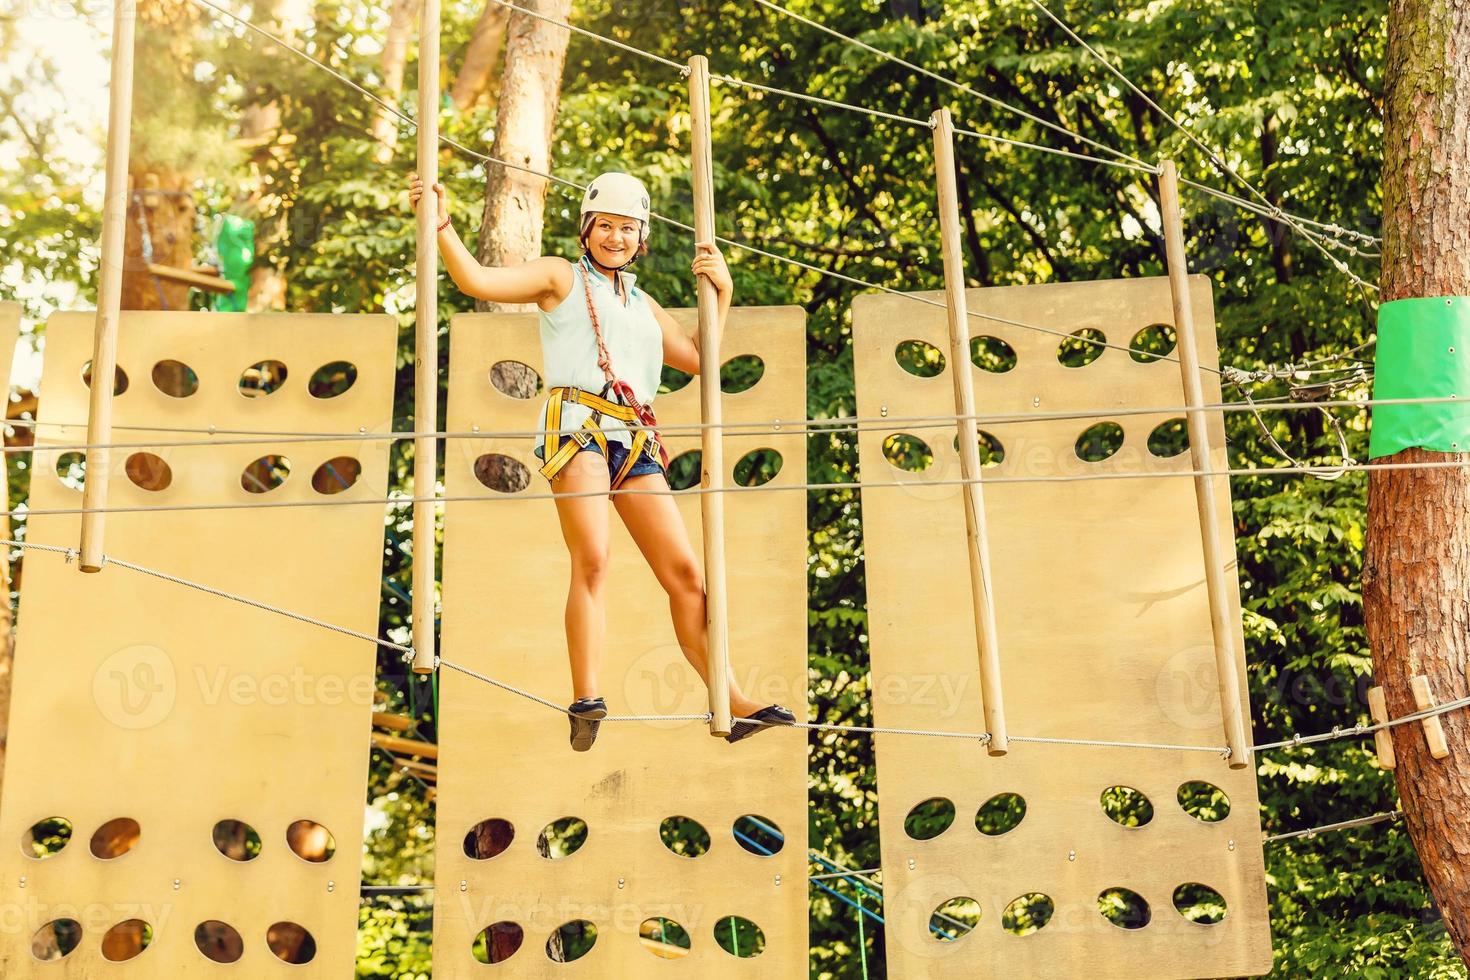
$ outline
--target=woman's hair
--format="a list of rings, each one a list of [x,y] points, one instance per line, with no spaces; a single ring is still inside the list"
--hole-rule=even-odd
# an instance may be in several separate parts
[[[587,240],[594,222],[599,212],[589,212],[583,219],[582,226],[579,236],[579,242],[584,252],[588,251]],[[638,246],[628,264],[631,265],[639,259],[650,253],[646,238]]]

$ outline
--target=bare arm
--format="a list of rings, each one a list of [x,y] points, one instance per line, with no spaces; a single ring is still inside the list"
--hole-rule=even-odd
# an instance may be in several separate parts
[[[561,257],[543,256],[526,262],[500,267],[483,266],[461,241],[452,224],[448,223],[437,233],[438,244],[447,272],[460,290],[477,299],[501,303],[536,303],[546,310],[554,306],[570,292],[573,280],[570,263]],[[422,181],[414,174],[410,181],[410,199],[415,208],[422,193]],[[439,201],[439,214],[448,215],[447,199],[441,184],[433,186]]]

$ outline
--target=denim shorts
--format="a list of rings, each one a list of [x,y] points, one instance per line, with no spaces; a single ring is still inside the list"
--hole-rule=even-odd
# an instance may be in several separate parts
[[[607,439],[607,461],[610,484],[624,464],[629,451],[628,447],[614,439]],[[658,458],[649,458],[646,449],[633,464],[624,479],[654,473],[663,473],[663,466]],[[594,440],[579,452],[588,451],[602,454],[602,449]]]

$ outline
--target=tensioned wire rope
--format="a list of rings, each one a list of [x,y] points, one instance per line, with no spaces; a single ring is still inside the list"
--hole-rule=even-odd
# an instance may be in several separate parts
[[[193,0],[224,15],[335,77],[411,127],[418,124],[412,117],[339,72],[274,34],[210,0]],[[802,268],[820,275],[863,288],[886,293],[942,309],[948,309],[943,302],[866,281],[754,246],[742,241],[715,236],[717,241],[769,259]],[[1082,331],[1068,332],[968,309],[969,318],[987,320],[1072,340],[1081,345],[1132,352],[1130,348],[1085,336]],[[473,158],[545,179],[557,186],[585,193],[585,185],[528,167],[511,163],[471,149],[452,139],[441,135],[441,142]],[[687,67],[595,33],[517,6],[507,0],[491,0],[526,14],[622,48],[629,48],[685,74]],[[695,233],[692,226],[652,211],[653,218],[688,233]],[[1169,355],[1160,355],[1153,358],[1177,363],[1179,358]],[[1200,370],[1220,374],[1223,370],[1202,364]],[[929,127],[930,123],[914,120],[917,124]]]
[[[762,438],[795,433],[813,437],[833,433],[948,428],[960,421],[973,419],[979,425],[1013,425],[1054,421],[1106,419],[1156,415],[1178,417],[1194,409],[1184,406],[1123,406],[1052,412],[858,416],[801,419],[673,423],[652,426],[628,422],[629,430],[656,430],[664,434],[693,435],[708,429],[720,429],[729,438]],[[46,453],[59,454],[96,449],[136,449],[339,442],[409,441],[425,437],[407,430],[375,432],[311,432],[175,426],[114,425],[114,429],[177,434],[210,435],[210,439],[88,443],[35,443],[0,447],[2,454]],[[1364,409],[1389,405],[1462,404],[1470,399],[1453,396],[1428,396],[1411,398],[1343,399],[1286,402],[1263,400],[1212,403],[1199,407],[1200,411],[1229,414],[1262,411],[1316,411],[1322,408]],[[513,438],[533,438],[544,433],[541,429],[478,429],[429,433],[426,437],[444,440],[479,440]],[[66,423],[47,420],[9,419],[3,423],[21,429],[62,428],[85,429],[86,422]]]
[[[1140,171],[1157,174],[1158,169],[1127,153],[1052,121],[978,90],[967,84],[914,63],[796,12],[771,0],[755,0],[761,5],[857,48],[948,86],[1008,113],[1014,114],[1124,161]],[[1291,214],[1298,222],[1320,228],[1328,235],[1350,237],[1370,244],[1379,241],[1375,237],[1352,229]],[[1180,181],[1226,200],[1248,206],[1253,209],[1262,207],[1245,199],[1194,181]],[[995,138],[989,134],[971,133],[966,135]],[[1266,213],[1281,211],[1273,205]],[[1082,159],[1096,160],[1083,154]],[[1041,148],[1053,152],[1053,148]]]
[[[413,648],[165,572],[105,555],[103,562],[149,576],[364,641],[401,653],[405,662],[413,659]],[[1252,752],[1300,746],[1362,736],[1470,707],[1470,695],[1427,709],[1423,709],[1383,722],[1346,728],[1337,726],[1329,732],[1304,736],[1298,733],[1287,739],[1250,746]],[[750,719],[739,719],[753,724],[854,735],[899,735],[958,739],[985,744],[991,740],[988,733],[805,722],[785,725]],[[1010,740],[1022,743],[1168,751],[1208,752],[1229,759],[1230,747],[1012,735]],[[569,709],[543,697],[436,655],[434,668],[447,667],[522,698],[530,700],[560,714],[570,714]],[[642,714],[610,715],[602,720],[613,722],[709,721],[711,716],[706,712],[685,714]],[[0,541],[0,548],[36,550],[61,554],[69,564],[80,553],[75,548],[25,541]]]

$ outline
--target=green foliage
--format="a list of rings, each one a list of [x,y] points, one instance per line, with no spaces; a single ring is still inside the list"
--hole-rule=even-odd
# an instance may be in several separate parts
[[[1073,0],[1056,9],[1233,167],[1290,210],[1360,229],[1376,228],[1385,22],[1381,6],[1364,2],[1164,4]],[[401,319],[396,427],[411,427],[413,223],[403,193],[413,133],[403,128],[397,160],[381,166],[367,132],[373,108],[322,73],[249,37],[199,28],[219,43],[211,70],[199,76],[220,119],[236,120],[244,106],[274,102],[291,140],[250,148],[248,158],[206,184],[212,207],[233,207],[246,178],[269,188],[250,217],[280,226],[263,260],[287,273],[289,309],[325,312],[389,311]],[[719,233],[835,272],[906,292],[942,287],[929,130],[716,84],[714,92],[714,159]],[[1361,613],[1364,482],[1352,475],[1334,483],[1297,477],[1232,482],[1256,740],[1363,722],[1370,664]],[[1186,175],[1239,192],[1148,104],[1126,91],[1030,6],[966,0],[789,0],[794,10],[1148,162],[1172,156]],[[1155,189],[1140,174],[963,138],[957,147],[966,272],[974,286],[1158,275],[1164,269]],[[1464,977],[1402,828],[1386,825],[1269,845],[1267,849],[1277,976]],[[963,127],[1080,151],[1053,132],[752,4],[727,0],[585,0],[575,9],[578,23],[677,61],[706,52],[713,70],[921,119],[947,104]],[[1371,336],[1371,309],[1319,252],[1270,223],[1193,192],[1186,197],[1190,264],[1214,284],[1222,362],[1248,368],[1341,354]],[[658,212],[690,222],[690,132],[682,79],[665,67],[574,36],[551,154],[557,175],[583,183],[606,168],[631,171],[649,183]],[[852,488],[808,494],[809,673],[813,721],[872,724],[860,497]],[[87,297],[94,271],[80,243],[98,222],[62,161],[35,152],[0,184],[0,283],[37,278]],[[855,413],[849,284],[726,247],[739,304],[801,304],[807,312],[807,412],[814,419]],[[1263,754],[1257,773],[1268,834],[1395,808],[1393,780],[1373,766],[1368,742],[1349,740]],[[880,865],[872,742],[814,730],[809,737],[810,847],[851,868]],[[379,885],[431,883],[433,823],[421,790],[374,758],[366,880]],[[359,977],[427,977],[429,903],[423,898],[374,898],[361,912]],[[812,978],[883,976],[883,928],[818,888],[811,889]],[[377,8],[350,0],[314,4],[311,53],[375,91],[382,19]],[[639,282],[666,307],[693,305],[689,235],[656,223]],[[407,508],[388,518],[381,630],[398,641],[407,638]],[[378,666],[385,708],[414,716],[429,739],[439,722],[434,688],[385,653]],[[1333,461],[1337,445],[1318,414],[1273,411],[1259,425],[1298,459]],[[859,479],[855,433],[834,429],[809,436],[806,477],[816,484]],[[484,165],[448,152],[439,158],[458,227],[469,241],[479,221]],[[577,197],[556,186],[547,193],[545,252],[574,256]],[[1279,464],[1254,417],[1227,415],[1231,466]],[[493,104],[440,116],[445,134],[485,152],[496,124]],[[465,2],[446,6],[444,48],[451,73],[479,10]],[[1024,801],[1009,797],[961,819],[998,832],[1024,816]],[[391,488],[407,493],[413,448],[400,441],[391,453]],[[1050,910],[1028,899],[1005,916],[1007,928],[1033,929]],[[1015,354],[976,339],[975,363],[1005,371]],[[1343,412],[1350,454],[1366,455],[1366,418]],[[471,303],[440,277],[440,323]],[[937,373],[944,351],[908,351],[909,371]],[[1190,798],[1204,819],[1230,805],[1203,789]],[[1159,434],[1156,452],[1182,452],[1186,437],[1177,428]],[[1137,804],[1121,797],[1114,805],[1122,822],[1145,822]],[[1079,364],[1099,349],[1079,340],[1063,356]],[[1364,279],[1376,277],[1370,259],[1343,256]],[[1161,353],[1168,343],[1143,337],[1138,356]],[[6,119],[0,134],[11,145],[28,137]],[[930,451],[923,444],[899,448],[917,466]],[[1256,390],[1265,398],[1290,394],[1283,381]],[[414,106],[412,60],[401,107]],[[47,65],[32,64],[28,83],[43,84]],[[775,463],[751,463],[753,482]],[[678,463],[697,481],[696,458]]]

